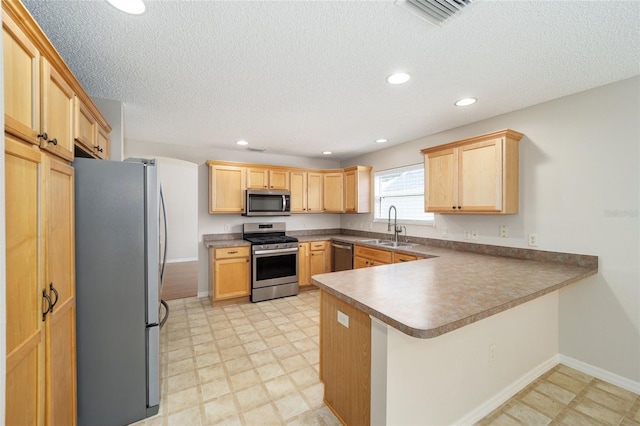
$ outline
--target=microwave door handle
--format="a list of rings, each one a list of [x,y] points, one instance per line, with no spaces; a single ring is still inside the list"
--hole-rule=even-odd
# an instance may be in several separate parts
[[[282,208],[282,212],[286,212],[286,203],[287,205],[286,198],[286,197],[283,193],[282,198],[282,203],[283,207]]]

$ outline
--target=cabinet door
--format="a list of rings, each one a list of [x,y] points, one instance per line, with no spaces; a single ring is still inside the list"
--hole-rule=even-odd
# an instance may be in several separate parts
[[[101,159],[109,159],[110,140],[109,135],[101,126],[97,126],[97,132],[96,141],[97,145],[96,150],[96,156]]]
[[[250,295],[250,269],[249,258],[242,257],[239,258],[216,260],[214,266],[214,300],[218,300],[235,297]]]
[[[449,212],[456,211],[458,207],[457,194],[458,175],[457,174],[457,149],[453,148],[428,154],[425,160],[425,174],[427,181],[425,199],[425,212]]]
[[[58,72],[52,67],[46,59],[42,58],[41,76],[42,74],[42,86],[41,95],[42,105],[41,109],[42,119],[41,131],[47,134],[47,139],[40,138],[40,147],[68,161],[73,160],[74,154],[73,120],[74,108],[74,94],[71,88]]]
[[[269,189],[284,190],[290,190],[289,177],[289,172],[285,170],[269,170]]]
[[[317,274],[321,274],[326,272],[326,257],[325,250],[310,250],[310,257],[309,268],[310,270],[309,275],[312,276]]]
[[[344,195],[345,205],[344,203],[345,212],[357,212],[357,175],[355,170],[351,170],[344,173]]]
[[[490,140],[466,145],[459,148],[458,168],[459,172],[458,176],[459,184],[458,203],[462,208],[463,212],[473,211],[482,212],[498,212],[502,210],[502,138]]]
[[[267,169],[259,168],[247,168],[246,175],[246,183],[248,189],[268,189],[268,181],[269,175]]]
[[[417,260],[417,256],[399,253],[394,252],[393,255],[393,263],[401,263],[406,262],[413,261]]]
[[[244,213],[244,190],[246,189],[245,172],[245,168],[236,166],[216,165],[210,165],[209,168],[209,198],[210,202],[209,207],[209,213]]]
[[[291,209],[292,214],[293,213],[307,212],[307,173],[300,171],[291,171],[290,174]]]
[[[323,202],[324,212],[344,212],[343,185],[343,172],[336,172],[334,173],[325,173],[323,183],[324,187],[323,188],[324,193]]]
[[[298,264],[299,285],[302,286],[311,285],[309,267],[310,258],[309,260],[309,243],[299,243]]]
[[[97,134],[97,122],[87,107],[76,96],[75,101],[75,122],[74,137],[75,141],[82,145],[87,152],[95,156],[97,144],[96,140]]]
[[[366,258],[358,256],[354,256],[354,269],[366,268],[370,266],[369,264],[369,260]]]
[[[43,155],[37,150],[31,149],[10,135],[5,134],[5,161],[6,237],[6,408],[5,424],[42,425],[44,416],[44,386],[45,376],[44,365],[45,333],[42,311],[48,307],[43,301],[44,279],[43,239],[40,233],[44,226],[41,195],[43,191]]]
[[[46,368],[47,374],[46,397],[46,423],[53,425],[76,425],[76,370],[75,319],[76,315],[75,286],[74,217],[74,169],[67,164],[51,159],[47,179],[47,211],[48,221],[46,237],[47,268],[46,273],[46,283],[53,302],[53,307],[46,320]]]
[[[319,213],[323,211],[323,175],[320,173],[315,173],[309,172],[307,175],[307,212]]]
[[[39,64],[40,56],[35,46],[19,28],[4,10],[2,14],[3,34],[3,40],[5,123],[5,131],[21,138],[33,144],[38,144],[37,136],[40,126],[40,107]]]

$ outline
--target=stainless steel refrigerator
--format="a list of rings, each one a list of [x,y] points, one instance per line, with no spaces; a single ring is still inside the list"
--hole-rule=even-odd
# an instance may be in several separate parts
[[[73,164],[75,170],[77,349],[78,424],[85,426],[96,425],[125,425],[158,413],[160,399],[160,330],[161,302],[160,295],[166,250],[166,218],[155,160],[132,159],[122,162],[77,158]]]

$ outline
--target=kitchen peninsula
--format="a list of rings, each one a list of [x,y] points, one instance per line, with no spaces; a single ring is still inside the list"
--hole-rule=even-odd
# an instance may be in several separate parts
[[[558,293],[561,288],[598,273],[598,257],[558,253],[547,261],[495,256],[421,246],[415,250],[428,259],[314,276],[312,282],[321,288],[320,376],[325,385],[325,401],[345,424],[469,424],[475,422],[538,376],[558,363]]]

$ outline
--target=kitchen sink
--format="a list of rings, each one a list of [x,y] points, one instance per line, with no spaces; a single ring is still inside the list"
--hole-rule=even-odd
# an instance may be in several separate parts
[[[366,240],[362,240],[356,241],[360,243],[365,243],[378,245],[381,246],[394,248],[403,247],[409,247],[417,245],[418,244],[413,243],[401,242],[396,243],[392,241],[387,240],[373,239],[364,239]]]
[[[401,242],[385,241],[381,241],[375,244],[387,247],[395,247],[393,248],[402,247],[410,247],[415,245],[417,245],[413,243]]]

